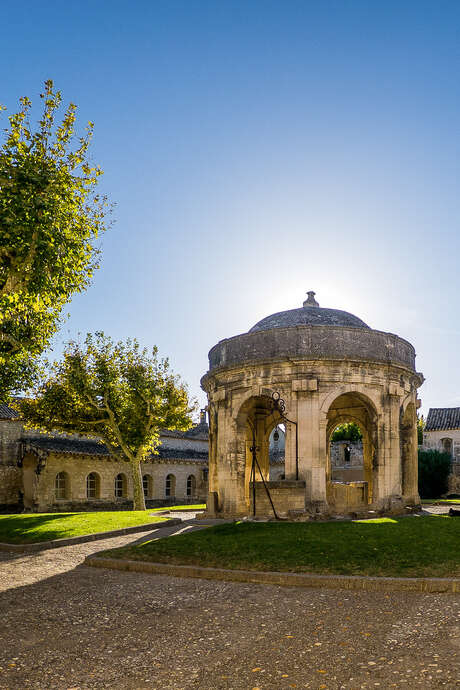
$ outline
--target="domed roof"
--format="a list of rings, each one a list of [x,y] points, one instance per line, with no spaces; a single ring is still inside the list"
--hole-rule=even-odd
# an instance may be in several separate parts
[[[276,328],[283,328],[296,326],[313,325],[339,326],[356,328],[369,329],[369,326],[356,316],[350,313],[341,310],[322,308],[321,309],[315,299],[315,292],[309,291],[307,300],[303,302],[303,307],[276,313],[266,317],[254,325],[249,331],[249,333]]]

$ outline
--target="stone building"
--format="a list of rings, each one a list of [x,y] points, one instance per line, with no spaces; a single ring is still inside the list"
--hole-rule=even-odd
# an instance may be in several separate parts
[[[455,408],[430,408],[428,414],[423,436],[423,448],[428,450],[433,449],[448,453],[452,459],[452,471],[449,480],[449,493],[460,493],[460,407]]]
[[[340,481],[344,482],[361,481],[365,481],[364,470],[363,445],[362,441],[350,441],[344,440],[342,441],[330,441],[330,448],[331,476],[332,481]]]
[[[411,344],[394,334],[373,330],[359,318],[347,312],[319,307],[311,291],[302,307],[271,315],[261,320],[246,333],[220,341],[209,351],[209,370],[202,379],[202,386],[207,394],[210,430],[208,514],[222,516],[273,515],[271,500],[278,515],[323,515],[373,511],[403,512],[419,503],[417,483],[417,431],[416,427],[417,391],[424,378],[415,368],[415,351]],[[330,440],[335,427],[346,422],[356,422],[363,435],[363,480],[348,482],[334,480],[331,467]],[[285,479],[269,481],[269,440],[274,426],[285,425]]]
[[[16,412],[6,405],[0,405],[0,507],[4,512],[23,508],[39,512],[59,510],[114,509],[131,507],[133,491],[129,465],[114,458],[103,443],[77,435],[43,434],[25,429]],[[203,411],[200,423],[186,432],[165,430],[161,432],[158,454],[152,455],[142,466],[144,492],[148,506],[171,504],[204,502],[207,492],[208,426]]]

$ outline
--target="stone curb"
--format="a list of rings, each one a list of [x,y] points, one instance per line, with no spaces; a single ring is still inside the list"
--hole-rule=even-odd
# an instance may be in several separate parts
[[[270,584],[282,586],[297,587],[324,588],[387,592],[392,591],[411,591],[423,593],[453,593],[460,592],[460,579],[446,578],[404,578],[324,575],[289,573],[234,570],[193,566],[187,566],[100,557],[95,555],[86,557],[85,562],[87,566],[186,578],[199,578],[261,584]]]
[[[28,553],[51,549],[115,537],[124,535],[150,531],[155,529],[173,526],[183,523],[179,518],[174,518],[166,521],[132,526],[114,530],[67,538],[53,540],[29,544],[16,544],[0,543],[0,551],[21,552]]]

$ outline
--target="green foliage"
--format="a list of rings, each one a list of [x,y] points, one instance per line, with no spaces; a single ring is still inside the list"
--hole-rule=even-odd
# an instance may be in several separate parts
[[[418,445],[423,445],[423,436],[426,422],[422,414],[420,417],[417,417],[417,433]]]
[[[354,442],[358,441],[362,439],[362,434],[359,426],[352,422],[346,423],[337,426],[332,435],[331,441],[340,441],[345,440],[349,441]]]
[[[421,498],[437,498],[448,491],[448,479],[451,469],[451,457],[448,453],[440,452],[436,450],[418,450],[418,471],[419,475],[418,484],[419,493]]]
[[[62,101],[61,93],[53,89],[53,81],[45,81],[45,91],[42,95],[43,113],[34,132],[29,121],[32,103],[27,97],[20,98],[20,111],[9,116],[9,128],[4,130],[4,140],[0,150],[0,399],[5,399],[10,392],[20,390],[29,383],[36,359],[44,350],[57,329],[62,308],[74,293],[85,290],[98,263],[98,250],[94,241],[105,228],[105,221],[108,211],[106,197],[96,195],[95,188],[102,172],[99,167],[90,165],[88,152],[93,132],[93,123],[88,123],[85,136],[75,139],[76,106],[70,103],[60,122],[56,116]]]
[[[186,387],[169,369],[168,359],[159,360],[156,346],[150,353],[135,340],[115,343],[102,333],[87,334],[84,344],[72,341],[67,344],[61,361],[48,365],[46,374],[37,388],[33,399],[21,401],[20,408],[28,426],[48,431],[57,430],[94,436],[103,440],[115,457],[131,463],[134,486],[134,508],[142,511],[145,507],[139,463],[150,453],[155,451],[161,428],[187,430],[192,424],[190,415],[194,408],[189,399]]]
[[[351,522],[301,523],[251,523],[245,522],[225,524],[186,534],[105,552],[112,557],[157,562],[246,570],[330,573],[348,575],[391,576],[415,577],[432,576],[439,577],[460,575],[460,519],[443,516],[409,517]]]

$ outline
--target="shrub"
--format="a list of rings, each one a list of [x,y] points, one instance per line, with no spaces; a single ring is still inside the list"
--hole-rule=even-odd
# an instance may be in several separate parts
[[[451,469],[451,457],[448,453],[440,452],[436,450],[418,450],[418,461],[419,477],[418,481],[419,493],[421,498],[437,498],[446,493],[448,489],[448,479]]]

